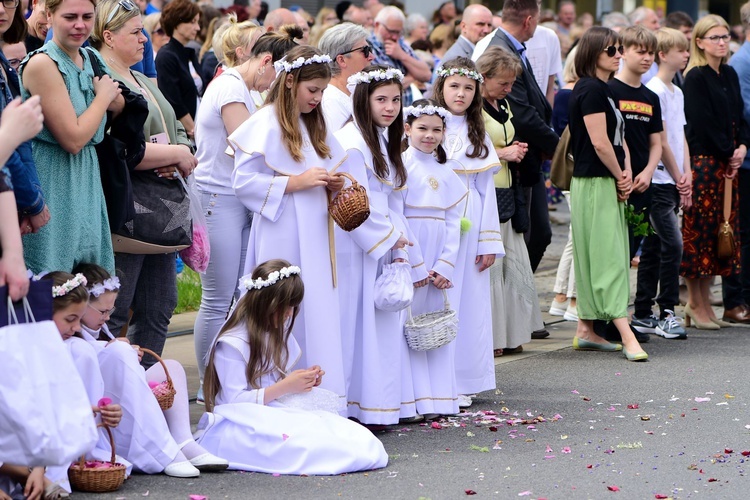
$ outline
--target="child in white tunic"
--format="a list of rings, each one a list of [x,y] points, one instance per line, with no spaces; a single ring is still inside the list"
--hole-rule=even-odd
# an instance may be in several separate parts
[[[366,428],[337,414],[339,404],[337,395],[319,387],[325,372],[317,365],[307,368],[299,363],[302,353],[292,333],[299,308],[305,294],[299,268],[277,258],[262,264],[249,275],[240,279],[240,287],[246,291],[221,331],[211,352],[204,383],[207,410],[198,426],[199,443],[211,452],[227,458],[232,469],[283,474],[336,474],[385,467],[388,459],[381,442]]]
[[[441,144],[445,128],[445,120],[450,113],[433,101],[419,100],[403,111],[406,117],[405,131],[409,146],[403,154],[403,161],[409,177],[408,189],[404,190],[405,216],[422,250],[422,254],[430,276],[431,285],[416,290],[410,312],[415,315],[441,310],[444,306],[446,290],[451,288],[459,250],[461,209],[460,204],[468,194],[466,186],[454,171],[459,166],[452,160],[446,164],[446,154]],[[454,360],[455,352],[455,340],[446,345],[430,351],[409,351],[416,404],[418,413],[427,417],[458,414],[458,403]]]
[[[112,276],[103,268],[94,264],[80,264],[74,271],[86,276],[89,302],[81,322],[80,336],[96,350],[104,386],[104,395],[120,404],[124,410],[123,419],[113,433],[117,452],[125,457],[140,471],[146,473],[163,473],[175,477],[197,477],[200,471],[214,471],[226,469],[229,462],[208,453],[194,441],[191,431],[186,376],[183,367],[176,360],[164,359],[176,392],[172,406],[166,410],[161,409],[150,387],[166,380],[164,369],[160,363],[155,364],[145,371],[139,363],[143,353],[138,346],[131,346],[125,338],[114,338],[106,327],[106,322],[115,302],[120,285],[118,278]]]
[[[303,363],[326,365],[329,376],[323,385],[340,396],[342,414],[345,410],[345,386],[340,334],[338,293],[335,288],[336,274],[333,226],[327,211],[329,190],[336,191],[343,187],[343,180],[332,175],[347,156],[344,151],[327,131],[319,103],[330,78],[329,58],[311,46],[299,46],[289,51],[285,58],[274,63],[278,76],[269,92],[266,105],[255,113],[229,136],[228,141],[234,156],[235,166],[232,176],[233,189],[238,199],[255,214],[251,228],[244,273],[250,273],[258,264],[274,258],[282,258],[306,268],[311,289],[301,306],[294,333],[303,350]]]
[[[447,119],[446,142],[447,157],[456,161],[459,166],[455,171],[466,184],[469,194],[462,206],[461,241],[455,274],[455,286],[451,291],[452,303],[458,304],[459,330],[456,342],[456,371],[460,407],[471,406],[471,394],[496,388],[493,351],[493,341],[489,267],[494,263],[496,257],[504,255],[493,179],[493,175],[501,166],[491,142],[485,131],[482,116],[482,98],[478,87],[482,80],[471,59],[460,57],[450,61],[438,69],[434,93],[435,99],[453,114]]]
[[[351,232],[336,231],[337,261],[342,278],[339,288],[343,350],[347,376],[348,415],[366,424],[386,425],[416,417],[416,412],[407,345],[403,333],[400,311],[386,311],[375,307],[375,284],[385,265],[395,262],[410,262],[412,266],[412,281],[421,286],[427,283],[427,272],[417,246],[405,247],[406,243],[414,240],[403,214],[403,199],[400,191],[405,189],[407,175],[401,159],[401,139],[403,131],[401,72],[384,66],[369,66],[347,80],[353,95],[353,120],[335,135],[338,141],[347,148],[347,160],[342,168],[350,173],[367,188],[371,213],[369,219]]]

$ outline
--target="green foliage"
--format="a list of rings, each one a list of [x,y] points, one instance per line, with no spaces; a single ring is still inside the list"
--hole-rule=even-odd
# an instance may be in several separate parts
[[[202,291],[200,277],[198,273],[185,266],[184,271],[177,276],[178,303],[173,314],[179,314],[185,312],[195,311],[199,309]]]
[[[647,236],[655,234],[654,229],[646,218],[645,209],[644,207],[640,212],[636,212],[633,206],[629,204],[626,204],[625,213],[626,220],[633,231],[634,236]]]

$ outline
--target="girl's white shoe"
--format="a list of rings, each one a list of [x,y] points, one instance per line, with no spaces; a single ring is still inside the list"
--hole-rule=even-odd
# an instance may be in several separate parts
[[[200,471],[210,472],[221,471],[227,469],[229,465],[229,462],[210,453],[207,452],[189,460],[191,464]]]
[[[167,465],[163,471],[164,474],[171,477],[186,478],[196,477],[200,476],[200,471],[189,461],[183,461]]]

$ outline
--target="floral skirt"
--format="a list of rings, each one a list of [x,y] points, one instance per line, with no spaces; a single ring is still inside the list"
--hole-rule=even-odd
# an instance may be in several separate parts
[[[724,181],[728,165],[726,161],[722,161],[710,156],[695,155],[691,159],[693,178],[693,206],[684,210],[682,231],[684,247],[680,272],[683,277],[693,279],[708,277],[717,275],[728,276],[739,273],[740,266],[739,199],[737,178],[733,179],[732,199],[732,208],[729,222],[734,230],[735,246],[735,255],[729,260],[719,260],[717,256],[718,231],[723,220]]]

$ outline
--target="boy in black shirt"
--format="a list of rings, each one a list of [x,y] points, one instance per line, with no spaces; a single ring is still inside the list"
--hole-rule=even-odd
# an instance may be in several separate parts
[[[650,68],[654,61],[657,42],[655,35],[642,26],[633,26],[621,31],[624,49],[620,70],[609,84],[625,122],[625,140],[628,146],[633,176],[633,191],[628,201],[637,214],[645,211],[645,220],[649,219],[649,209],[651,201],[651,180],[662,154],[661,139],[660,134],[663,128],[659,98],[656,94],[641,83],[641,78]],[[643,334],[655,332],[659,320],[648,311],[644,312],[636,310],[631,323],[632,328]],[[643,238],[635,237],[630,227],[630,258],[634,258]],[[641,279],[640,271],[637,279]]]

